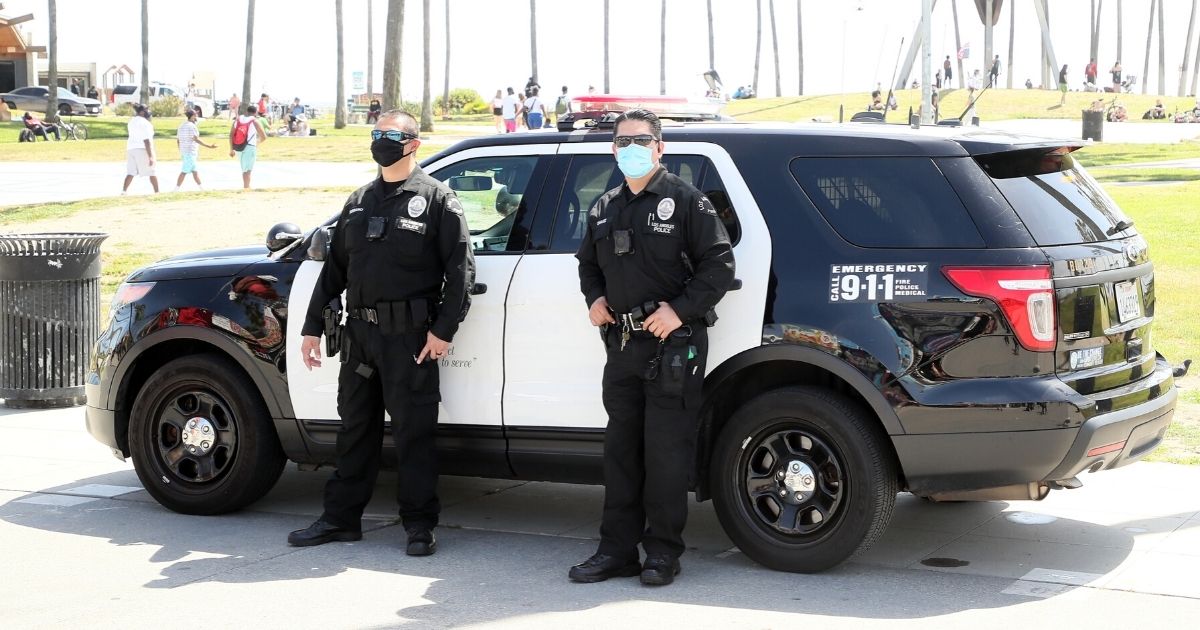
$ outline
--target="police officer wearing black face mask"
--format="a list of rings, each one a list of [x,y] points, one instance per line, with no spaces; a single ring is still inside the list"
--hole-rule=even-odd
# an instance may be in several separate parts
[[[380,177],[351,194],[340,217],[304,323],[301,349],[306,367],[320,366],[320,337],[324,329],[323,310],[345,290],[348,301],[339,375],[338,411],[343,423],[337,438],[337,469],[325,487],[323,515],[308,528],[290,533],[287,541],[295,547],[361,539],[361,515],[371,496],[380,465],[384,409],[390,414],[400,478],[398,498],[409,555],[430,555],[437,549],[433,531],[439,515],[434,437],[440,399],[437,361],[446,355],[453,336],[468,310],[475,273],[469,235],[461,204],[451,190],[419,169],[414,155],[419,145],[417,122],[409,114],[399,110],[382,113],[373,130],[372,157],[381,167]]]
[[[614,153],[625,184],[604,194],[590,210],[586,233],[577,255],[582,288],[592,324],[601,327],[608,353],[603,378],[603,401],[609,417],[604,444],[605,497],[598,553],[570,569],[569,578],[579,582],[597,582],[613,577],[639,575],[643,585],[669,585],[680,570],[689,483],[694,456],[707,347],[706,326],[715,322],[714,308],[734,281],[734,261],[729,237],[712,204],[700,191],[659,165],[664,148],[659,120],[652,112],[633,109],[622,114],[615,124]],[[638,543],[646,551],[645,563],[638,564]]]

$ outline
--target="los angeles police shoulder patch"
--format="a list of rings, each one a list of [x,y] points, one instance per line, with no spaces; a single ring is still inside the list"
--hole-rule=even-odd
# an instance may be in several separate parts
[[[460,200],[455,196],[449,196],[445,204],[445,208],[451,213],[462,216],[463,210]]]
[[[423,214],[427,206],[427,202],[425,198],[420,196],[415,196],[410,199],[407,207],[407,211],[410,217],[416,218]]]
[[[659,203],[656,210],[656,214],[660,220],[665,221],[669,220],[673,216],[675,209],[675,201],[670,198],[664,198]]]
[[[715,208],[709,199],[705,196],[701,196],[699,202],[699,209],[701,213],[713,216],[718,216]]]

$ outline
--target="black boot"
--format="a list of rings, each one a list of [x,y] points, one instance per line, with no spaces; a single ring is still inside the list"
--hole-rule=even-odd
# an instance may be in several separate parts
[[[636,559],[626,560],[600,553],[596,553],[583,562],[572,567],[569,572],[569,578],[573,581],[584,583],[591,583],[600,582],[613,577],[630,577],[638,575],[642,570]]]
[[[357,541],[362,539],[362,531],[344,528],[322,520],[317,520],[307,528],[291,532],[288,537],[288,543],[293,546],[313,546],[335,541]]]
[[[658,586],[671,584],[676,576],[682,571],[678,559],[665,555],[656,555],[647,556],[645,563],[641,566],[640,580],[643,585]]]
[[[431,530],[424,527],[415,526],[406,528],[407,538],[406,554],[412,556],[426,556],[431,555],[436,552],[437,544],[436,539]]]

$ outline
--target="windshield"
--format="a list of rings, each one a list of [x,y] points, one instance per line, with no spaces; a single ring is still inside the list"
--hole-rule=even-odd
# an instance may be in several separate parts
[[[1025,224],[1037,243],[1044,246],[1097,242],[1128,237],[1136,233],[1130,226],[1131,221],[1070,153],[1060,150],[1048,152],[1045,148],[980,156],[975,159],[990,176]]]

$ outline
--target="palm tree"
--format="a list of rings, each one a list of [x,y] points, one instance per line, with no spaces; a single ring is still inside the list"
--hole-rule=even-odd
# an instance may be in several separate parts
[[[372,0],[367,0],[367,66],[366,87],[369,98],[374,98],[373,81],[373,15]]]
[[[1196,56],[1193,65],[1193,76],[1192,78],[1190,94],[1194,96],[1197,94],[1197,87],[1198,79],[1200,79],[1200,41],[1198,41]]]
[[[1013,85],[1013,78],[1014,72],[1012,72],[1014,53],[1015,17],[1015,2],[1010,2],[1010,26],[1008,46],[1007,67],[1008,68],[1006,85],[1007,89],[1012,89]]]
[[[1165,0],[1160,0],[1158,10],[1158,32],[1159,36],[1158,53],[1159,58],[1158,77],[1158,95],[1166,95],[1166,71],[1165,48],[1164,18],[1165,8]]]
[[[140,103],[143,105],[149,105],[149,82],[148,77],[149,73],[148,66],[149,39],[148,16],[148,0],[142,0],[141,5],[141,50],[142,56],[140,86]]]
[[[965,78],[963,74],[963,66],[962,59],[958,56],[957,52],[962,49],[958,17],[956,0],[951,0],[955,37],[955,56],[957,63],[957,69],[958,85],[959,89],[965,88]],[[1013,73],[1010,65],[1009,74]]]
[[[345,128],[347,115],[345,98],[344,73],[344,49],[342,0],[335,0],[336,48],[336,99],[334,128],[339,129]]]
[[[57,90],[58,84],[57,57],[58,53],[57,42],[57,17],[56,0],[48,0],[48,13],[47,11],[49,35],[48,40],[48,85],[47,108],[45,114],[45,119],[52,122],[57,121],[58,109]]]
[[[666,95],[666,0],[661,0],[660,35],[660,95]]]
[[[1187,73],[1189,66],[1189,56],[1196,18],[1197,10],[1197,0],[1193,0],[1186,40],[1180,72],[1178,90],[1178,96],[1185,96],[1186,92],[1186,85]]]
[[[604,0],[604,42],[603,65],[603,75],[604,93],[610,93],[609,68],[609,42],[610,38],[609,21],[609,0]]]
[[[760,66],[762,31],[762,0],[756,0],[756,39],[754,68],[752,78],[752,87],[755,94],[758,94],[758,86]]]
[[[405,0],[388,0],[388,11],[386,21],[384,66],[383,71],[383,97],[381,105],[384,111],[400,108],[402,104],[401,97],[401,83],[403,31]]]
[[[778,42],[774,8],[774,0],[769,0],[769,8],[772,39],[775,73],[776,95],[778,97],[782,95],[781,90],[781,84]]]
[[[451,31],[450,26],[451,22],[450,17],[450,0],[445,0],[445,62],[444,83],[443,106],[443,119],[449,119],[450,113],[450,74],[451,60],[450,51]]]
[[[431,93],[431,35],[430,0],[423,0],[423,83],[422,104],[420,118],[420,132],[433,132]]]
[[[715,69],[714,28],[712,6],[712,0],[706,0],[707,8],[708,38],[709,62],[709,69]]]
[[[1091,59],[1097,59],[1100,36],[1100,25],[1103,2],[1103,0],[1099,0],[1099,5],[1097,5],[1097,0],[1091,0],[1090,13],[1091,26],[1089,51]]]
[[[530,29],[531,51],[531,77],[536,81],[538,76],[537,57],[537,44],[536,21],[536,0],[530,0]]]
[[[1119,59],[1123,58],[1123,11],[1122,0],[1117,0],[1117,28],[1116,51],[1116,58]]]
[[[248,5],[246,27],[246,47],[244,65],[244,73],[242,91],[242,103],[247,104],[252,103],[251,86],[252,59],[253,53],[253,41],[255,6],[255,0],[249,0]],[[145,42],[142,47],[145,49]]]
[[[1142,94],[1146,94],[1149,86],[1149,77],[1150,57],[1152,37],[1157,0],[1151,0],[1144,60],[1144,67],[1142,75]]]
[[[798,94],[803,95],[804,77],[804,63],[803,42],[802,13],[801,0],[797,0],[797,24],[798,46]]]

